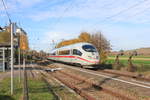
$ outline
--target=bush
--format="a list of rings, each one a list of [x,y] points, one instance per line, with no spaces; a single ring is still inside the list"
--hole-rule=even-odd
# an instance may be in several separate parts
[[[146,72],[150,71],[150,65],[146,65],[142,64],[138,66],[137,69],[138,72]]]
[[[125,67],[124,64],[120,63],[118,64],[114,63],[116,64],[113,64],[112,68],[113,66],[113,69],[117,70],[121,70],[121,68]]]
[[[134,64],[130,65],[130,63],[127,67],[127,71],[132,72],[138,71],[137,70],[137,66],[133,65]]]

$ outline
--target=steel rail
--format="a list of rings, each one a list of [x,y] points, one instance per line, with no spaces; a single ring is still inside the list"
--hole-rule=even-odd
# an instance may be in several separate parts
[[[117,81],[129,84],[140,87],[150,89],[150,86],[148,86],[140,84],[127,81],[122,79],[110,77],[110,76],[105,75],[98,73],[94,73],[87,70],[76,68],[74,68],[70,66],[69,67],[67,66],[63,66],[65,67],[76,70],[90,74],[102,77],[111,79]]]
[[[122,100],[135,100],[137,99],[127,97],[127,96],[119,93],[106,88],[101,86],[98,84],[94,82],[90,81],[89,82],[86,78],[82,78],[74,75],[72,75],[62,71],[58,71],[66,75],[67,76],[72,77],[74,79],[86,82],[87,83],[94,87],[96,87],[103,91],[104,91],[104,92],[116,97],[122,98]]]

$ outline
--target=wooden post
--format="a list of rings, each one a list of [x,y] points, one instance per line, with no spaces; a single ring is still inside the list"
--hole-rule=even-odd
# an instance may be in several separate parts
[[[3,72],[5,72],[5,48],[3,48]]]

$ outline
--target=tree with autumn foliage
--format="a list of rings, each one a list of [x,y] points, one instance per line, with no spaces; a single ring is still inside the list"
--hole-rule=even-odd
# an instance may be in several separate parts
[[[69,45],[76,43],[83,42],[78,39],[72,39],[70,40],[65,40],[59,43],[56,47],[57,48],[58,48]]]
[[[91,37],[90,33],[86,32],[81,32],[81,33],[78,38],[80,41],[85,42],[91,43]]]
[[[29,50],[28,38],[26,34],[20,34],[20,39],[19,43],[20,41],[20,46],[21,50]]]
[[[91,39],[91,35],[89,33],[85,32],[81,32],[81,33],[78,38],[73,39],[69,40],[65,40],[59,43],[57,43],[59,44],[55,47],[58,48],[69,45],[82,42],[86,42],[90,43],[91,41],[90,37]]]
[[[10,40],[11,42],[10,37],[11,37],[9,32],[5,31],[1,32],[0,33],[0,44],[10,44]]]

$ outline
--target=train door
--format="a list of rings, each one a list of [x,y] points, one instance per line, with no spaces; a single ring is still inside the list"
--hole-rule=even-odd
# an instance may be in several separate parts
[[[70,49],[70,56],[73,56],[73,49]],[[70,58],[70,63],[73,63],[73,58]]]
[[[82,53],[77,49],[73,49],[74,60],[73,58],[74,61],[73,62],[77,64],[82,64],[81,60],[78,58],[82,56]]]

